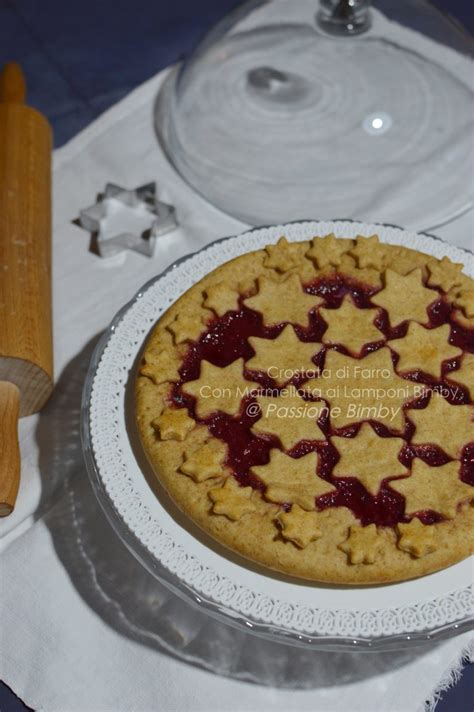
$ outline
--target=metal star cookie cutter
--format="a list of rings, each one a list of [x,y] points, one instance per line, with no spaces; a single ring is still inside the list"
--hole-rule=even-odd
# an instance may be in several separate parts
[[[152,182],[130,190],[111,183],[106,184],[104,193],[94,205],[80,211],[79,222],[83,228],[97,235],[97,250],[101,257],[110,257],[127,250],[132,250],[149,257],[153,257],[157,239],[176,228],[178,224],[175,209],[172,205],[159,201],[156,197],[156,182]],[[132,223],[138,227],[120,230],[125,222]],[[114,227],[114,219],[120,223]]]

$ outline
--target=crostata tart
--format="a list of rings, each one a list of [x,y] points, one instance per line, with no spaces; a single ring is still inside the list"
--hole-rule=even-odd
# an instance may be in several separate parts
[[[265,566],[305,579],[345,584],[381,583],[412,578],[446,567],[472,553],[474,523],[474,282],[462,272],[463,266],[403,247],[380,243],[376,235],[348,240],[329,235],[304,242],[288,242],[283,236],[276,245],[238,257],[216,269],[191,288],[160,318],[147,342],[136,382],[137,419],[143,445],[157,476],[178,506],[211,536],[234,551]]]

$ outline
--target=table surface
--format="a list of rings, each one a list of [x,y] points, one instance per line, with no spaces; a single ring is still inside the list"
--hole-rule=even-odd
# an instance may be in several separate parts
[[[27,77],[29,103],[47,115],[53,126],[56,146],[61,146],[100,114],[161,69],[187,55],[206,30],[231,9],[239,4],[238,0],[175,0],[171,3],[145,0],[83,0],[79,3],[65,3],[61,0],[2,0],[0,4],[0,67],[5,61],[14,60],[21,62]],[[466,665],[458,683],[444,694],[435,712],[465,712],[474,696],[474,665]],[[474,31],[474,5],[471,0],[436,0],[433,4],[448,12],[470,31]],[[0,683],[0,712],[23,712],[28,709],[5,684]]]

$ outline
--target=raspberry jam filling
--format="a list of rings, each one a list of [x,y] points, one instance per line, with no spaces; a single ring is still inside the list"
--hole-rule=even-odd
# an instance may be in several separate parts
[[[248,361],[255,353],[248,341],[251,336],[274,339],[280,334],[285,324],[269,327],[264,324],[262,315],[245,307],[241,298],[238,311],[233,311],[213,320],[199,340],[190,346],[180,369],[181,380],[172,388],[171,402],[178,407],[185,407],[196,421],[206,425],[212,435],[226,443],[228,450],[226,463],[240,484],[264,491],[266,486],[250,471],[253,466],[268,464],[271,448],[281,447],[277,437],[258,436],[251,432],[252,426],[260,417],[254,398],[250,396],[243,400],[240,414],[233,417],[219,411],[204,419],[196,417],[194,398],[182,392],[182,383],[199,379],[202,359],[220,367],[225,367],[240,357]],[[390,488],[390,472],[382,483],[376,498],[367,492],[356,477],[332,478],[332,471],[338,459],[337,451],[331,444],[301,441],[287,454],[298,459],[314,449],[319,453],[318,474],[324,479],[331,480],[337,487],[337,491],[321,496],[317,502],[319,508],[347,506],[364,525],[371,523],[394,527],[399,521],[408,521],[404,514],[404,497]],[[324,298],[324,307],[337,309],[346,295],[350,295],[360,309],[374,308],[369,299],[379,290],[338,275],[305,285],[305,292]],[[453,320],[452,308],[443,297],[442,290],[432,290],[440,296],[428,310],[429,318],[428,329],[448,323],[451,327],[450,342],[465,351],[474,353],[474,330],[465,329]],[[459,364],[457,359],[444,362],[440,381],[419,371],[403,375],[407,379],[426,384],[437,390],[442,390],[448,401],[454,404],[470,402],[467,391],[444,380]],[[408,419],[402,436],[407,443],[400,456],[400,461],[409,467],[414,457],[419,457],[432,467],[437,467],[450,460],[440,449],[433,446],[416,446],[409,444],[415,428]],[[381,340],[365,346],[360,358],[384,345],[386,340],[403,337],[408,329],[408,321],[391,329],[386,311],[380,310],[375,322],[381,333]],[[320,342],[327,326],[318,313],[310,312],[309,327],[294,326],[299,338],[306,342]],[[474,445],[464,448],[460,479],[474,486]],[[245,371],[246,378],[260,383],[263,388],[276,388],[276,384],[264,373]],[[441,516],[434,511],[416,513],[423,523],[430,524],[440,520]],[[326,437],[333,435],[327,415],[317,421]],[[381,437],[391,435],[386,427],[379,423],[372,423]],[[343,434],[352,438],[360,427],[359,423],[344,429]],[[325,348],[313,359],[318,367],[324,366]],[[297,376],[290,382],[297,386],[305,380],[304,376]],[[417,402],[417,407],[426,407],[428,398]],[[344,347],[332,347],[343,353],[348,353]],[[395,366],[398,357],[392,352]]]

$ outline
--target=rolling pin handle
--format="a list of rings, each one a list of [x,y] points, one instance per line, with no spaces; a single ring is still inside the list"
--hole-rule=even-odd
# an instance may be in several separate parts
[[[8,516],[13,511],[18,491],[20,479],[20,454],[18,438],[18,424],[20,405],[20,392],[17,386],[9,382],[0,381],[0,516]]]
[[[23,104],[26,98],[26,84],[23,72],[19,64],[14,62],[10,62],[5,64],[0,75],[0,102],[20,103]]]

